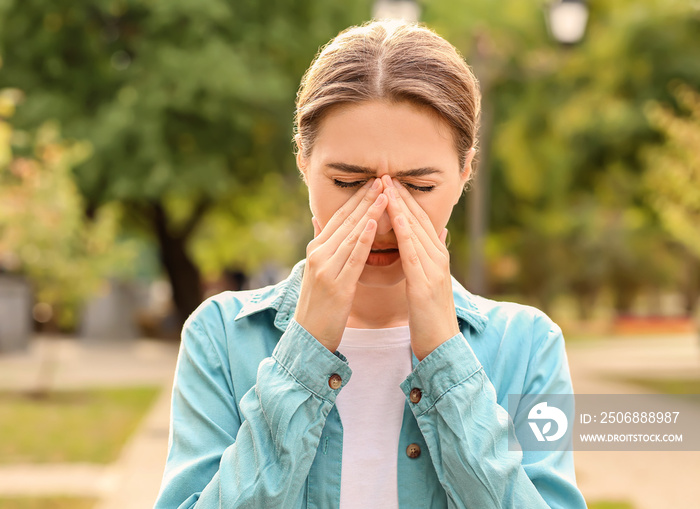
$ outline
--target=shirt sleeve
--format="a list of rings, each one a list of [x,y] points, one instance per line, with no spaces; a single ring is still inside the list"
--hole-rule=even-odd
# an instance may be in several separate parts
[[[509,438],[514,441],[514,433],[508,412],[498,404],[496,391],[465,337],[461,332],[441,345],[420,362],[400,387],[408,397],[412,388],[421,388],[422,396],[418,403],[409,403],[428,447],[439,480],[446,492],[450,508],[547,508],[586,509],[586,503],[576,485],[572,452],[559,450],[531,453],[508,449]],[[559,328],[546,318],[534,317],[533,348],[522,394],[573,394],[562,334]]]
[[[301,507],[306,479],[316,453],[323,427],[340,388],[331,388],[328,382],[332,374],[340,375],[343,387],[351,376],[350,368],[341,356],[328,351],[293,319],[271,355],[260,363],[255,384],[236,405],[225,349],[225,333],[220,317],[218,323],[214,320],[190,320],[184,329],[173,389],[169,451],[162,486],[154,509],[205,508]]]

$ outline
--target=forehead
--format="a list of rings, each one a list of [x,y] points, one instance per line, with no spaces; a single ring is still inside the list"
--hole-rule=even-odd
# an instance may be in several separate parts
[[[339,161],[374,168],[378,171],[399,170],[410,167],[438,167],[446,170],[452,167],[458,167],[458,158],[451,127],[431,109],[405,102],[369,101],[363,103],[338,106],[329,111],[321,122],[311,156],[312,161],[322,164]]]

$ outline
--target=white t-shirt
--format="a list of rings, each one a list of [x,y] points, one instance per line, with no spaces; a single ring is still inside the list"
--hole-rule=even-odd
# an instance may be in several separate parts
[[[365,509],[369,508],[398,509],[397,468],[398,445],[406,397],[398,385],[410,374],[412,369],[409,326],[381,329],[360,329],[346,328],[338,349],[347,359],[353,375],[336,399],[336,405],[339,412],[343,428],[343,442],[340,509]]]

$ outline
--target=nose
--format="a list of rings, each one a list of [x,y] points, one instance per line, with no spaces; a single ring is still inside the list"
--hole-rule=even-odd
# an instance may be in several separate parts
[[[393,227],[387,211],[385,210],[382,215],[377,222],[377,230],[376,235],[382,235],[387,233],[391,231]]]
[[[380,236],[389,232],[393,229],[390,218],[386,209],[385,210],[382,215],[377,222],[377,230],[376,234]],[[380,177],[382,184],[382,191],[388,187],[392,185],[389,175],[384,175]]]

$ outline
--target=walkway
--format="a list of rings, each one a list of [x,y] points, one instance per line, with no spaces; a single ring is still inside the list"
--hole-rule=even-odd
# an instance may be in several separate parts
[[[588,451],[575,451],[575,460],[578,485],[588,500],[621,500],[632,502],[634,509],[700,508],[700,452]],[[700,378],[700,344],[696,335],[676,335],[664,337],[620,337],[584,342],[575,342],[568,345],[567,349],[575,392],[579,394],[618,394],[651,393],[648,389],[615,380],[629,378]]]
[[[54,388],[71,388],[158,385],[163,388],[158,398],[134,435],[124,448],[118,461],[110,465],[74,464],[40,465],[14,465],[0,466],[0,496],[25,495],[69,495],[94,497],[102,500],[95,509],[151,509],[157,496],[166,456],[171,385],[177,353],[178,344],[146,340],[97,345],[68,339],[42,338],[33,341],[28,352],[0,356],[0,389],[32,389],[42,364],[49,358],[55,361]]]
[[[119,345],[91,346],[72,340],[39,339],[34,341],[29,353],[0,356],[0,388],[30,388],[42,360],[53,355],[58,361],[55,377],[56,387],[114,386],[156,384],[163,386],[161,395],[116,463],[111,465],[13,465],[0,468],[0,495],[74,494],[99,497],[101,501],[96,509],[151,509],[157,493],[166,453],[171,382],[177,353],[177,345],[146,340]],[[697,479],[700,468],[700,452],[575,452],[579,486],[588,500],[618,499],[633,502],[635,509],[687,508],[700,506],[700,484]],[[649,392],[635,386],[611,380],[616,377],[698,377],[700,373],[700,348],[696,337],[688,335],[650,338],[621,338],[571,343],[567,347],[575,392],[592,394]]]

